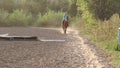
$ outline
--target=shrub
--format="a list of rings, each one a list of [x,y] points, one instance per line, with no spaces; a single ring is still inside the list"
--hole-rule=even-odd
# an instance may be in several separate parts
[[[9,13],[3,10],[0,10],[0,26],[7,26],[8,24],[7,25]]]
[[[8,21],[9,26],[28,26],[32,18],[32,15],[30,13],[28,14],[22,10],[14,10],[14,12],[10,14],[9,19],[9,23]]]
[[[81,26],[82,29],[80,30],[85,32],[84,33],[89,35],[92,40],[93,38],[93,41],[98,43],[99,44],[100,42],[100,46],[104,48],[105,50],[106,48],[110,50],[115,50],[116,48],[116,46],[118,42],[117,40],[118,36],[118,29],[120,25],[120,21],[119,14],[115,14],[109,19],[111,20],[100,21],[99,20],[96,24],[89,27],[84,27],[83,25],[83,29]]]
[[[90,1],[82,0],[77,0],[78,10],[80,10],[82,13],[81,17],[82,15],[82,19],[86,20],[85,21],[85,25],[88,26],[90,26],[94,24],[95,24],[96,20],[94,16],[94,15],[90,9],[89,5],[90,7],[89,2]]]
[[[117,45],[115,49],[116,51],[120,51],[120,43],[117,43]]]
[[[74,28],[80,27],[81,25],[80,21],[81,23],[82,21],[82,19],[78,16],[74,17],[71,17],[69,23],[72,24],[73,29]]]
[[[55,12],[50,10],[44,15],[43,16],[39,13],[37,21],[35,24],[35,26],[55,26],[53,27],[57,26],[60,26],[60,24],[62,20],[63,13],[61,12]]]

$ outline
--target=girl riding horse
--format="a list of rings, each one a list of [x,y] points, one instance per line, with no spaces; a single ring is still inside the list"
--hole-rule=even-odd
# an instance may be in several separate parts
[[[65,11],[62,22],[62,26],[64,33],[65,35],[66,33],[66,32],[68,25],[68,16],[67,11]]]

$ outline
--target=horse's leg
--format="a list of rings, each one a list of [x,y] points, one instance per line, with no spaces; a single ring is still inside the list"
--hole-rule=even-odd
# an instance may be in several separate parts
[[[66,33],[67,31],[67,26],[66,28]]]
[[[67,26],[68,26],[66,22],[65,27],[65,35],[67,31]]]
[[[64,25],[62,21],[61,25],[63,32],[64,30]]]
[[[63,30],[64,34],[65,32],[65,28],[63,24],[63,28],[62,26]]]
[[[64,22],[62,26],[64,34],[66,34],[66,30]]]
[[[65,27],[65,35],[67,31],[67,27]]]
[[[64,24],[63,27],[62,26],[64,34],[66,34],[66,30]]]
[[[64,20],[61,25],[63,30],[64,33],[64,28],[65,30],[64,25]]]
[[[65,27],[64,34],[66,34],[66,29]]]
[[[67,26],[68,26],[66,21],[65,20],[62,24],[62,26],[64,34],[66,34]]]

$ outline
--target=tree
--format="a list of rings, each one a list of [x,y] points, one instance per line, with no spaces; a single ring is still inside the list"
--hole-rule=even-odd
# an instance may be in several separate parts
[[[9,12],[13,12],[13,10],[18,6],[15,6],[15,4],[13,0],[0,0],[0,9],[7,10]]]
[[[77,12],[77,4],[76,6],[77,0],[71,0],[71,5],[69,11],[69,13],[71,16],[72,17],[76,16]]]
[[[77,0],[78,10],[79,10],[83,13],[81,15],[84,20],[86,21],[86,25],[91,25],[95,23],[95,20],[94,15],[90,9],[89,5],[89,1],[85,0]]]
[[[95,17],[101,20],[105,20],[110,18],[114,13],[114,10],[112,10],[112,4],[110,0],[91,0],[90,6],[90,10],[92,10],[95,15]]]
[[[25,9],[23,10],[28,11],[32,13],[33,14],[38,15],[36,14],[41,13],[43,15],[47,10],[47,0],[26,0],[21,2],[22,9]]]
[[[103,20],[107,20],[115,13],[119,13],[120,15],[120,8],[119,10],[120,6],[120,3],[119,5],[120,1],[120,0],[115,0],[117,1],[111,0],[78,0],[77,3],[79,7],[78,7],[82,12],[82,17],[84,17],[88,19],[91,17],[89,17],[90,15],[97,19]],[[87,16],[84,15],[88,14],[87,15]]]
[[[61,11],[68,10],[70,5],[69,2],[69,0],[55,0],[51,2],[51,0],[47,1],[50,2],[48,6],[49,9],[59,12],[57,11]]]

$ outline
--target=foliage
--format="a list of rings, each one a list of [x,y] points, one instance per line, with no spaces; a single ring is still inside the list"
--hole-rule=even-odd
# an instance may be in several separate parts
[[[120,43],[118,43],[115,49],[117,50],[115,51],[120,51]]]
[[[77,0],[71,0],[71,3],[69,11],[70,16],[73,17],[77,15],[77,4],[76,6]]]
[[[46,14],[42,16],[41,14],[38,15],[37,24],[36,22],[35,26],[55,26],[53,27],[57,26],[60,26],[60,24],[62,20],[63,13],[61,12],[56,12],[49,10]]]
[[[94,24],[95,23],[94,14],[93,14],[91,10],[90,12],[89,3],[89,2],[85,0],[77,0],[78,10],[80,10],[82,13],[82,18],[86,21],[86,25],[89,25],[87,26]]]
[[[29,12],[35,15],[38,15],[36,14],[41,13],[43,16],[47,11],[48,10],[50,9],[51,10],[57,11],[55,12],[66,10],[67,9],[68,10],[70,5],[69,2],[69,0],[0,0],[0,9],[3,9],[7,11],[12,12],[17,9],[21,9],[25,11]]]
[[[72,28],[76,28],[80,27],[81,24],[79,23],[82,22],[81,18],[78,16],[74,16],[76,17],[70,17],[69,22]]]
[[[70,6],[70,4],[69,0],[53,0],[53,2],[50,1],[52,0],[49,0],[50,4],[49,2],[48,8],[51,10],[53,10],[57,12],[60,11],[68,10]]]
[[[116,13],[120,14],[120,8],[119,10],[120,6],[120,3],[119,5],[120,1],[120,0],[115,0],[117,1],[111,0],[88,0],[90,1],[86,0],[78,0],[77,4],[79,7],[79,8],[82,12],[83,19],[86,19],[84,18],[88,19],[93,20],[92,17],[96,18],[97,19],[104,20],[102,21],[107,20],[115,13]],[[88,16],[90,17],[87,17]]]
[[[26,12],[22,10],[14,10],[13,13],[9,13],[3,10],[1,10],[0,15],[0,22],[1,26],[30,26],[34,25],[35,26],[55,26],[53,27],[58,26],[62,25],[60,24],[62,20],[63,13],[61,12],[57,12],[50,10],[46,13],[43,15],[40,13],[39,14],[36,18],[36,15],[33,19],[33,15],[30,13]]]
[[[0,0],[0,9],[3,9],[9,11],[7,12],[12,12],[17,6],[16,7],[13,0]]]
[[[113,15],[115,10],[114,11],[112,7],[113,7],[112,3],[113,4],[110,0],[91,0],[90,6],[91,10],[93,10],[94,15],[95,13],[95,17],[100,18],[98,19],[103,20],[107,19],[107,20]]]
[[[31,13],[36,15],[37,14],[40,12],[42,14],[44,14],[47,10],[47,2],[48,4],[47,0],[22,0],[24,1],[20,1],[21,5],[19,6],[23,6],[20,8],[24,10],[24,11],[28,11],[31,12]],[[18,3],[19,3],[20,2],[18,2]]]
[[[8,21],[9,26],[25,26],[29,25],[30,22],[32,18],[31,14],[28,14],[26,13],[22,10],[14,10],[13,13],[12,12],[9,16],[9,23]]]
[[[119,59],[118,54],[120,57],[120,53],[117,52],[120,50],[120,44],[118,42],[118,29],[120,25],[120,19],[119,14],[114,14],[110,19],[110,20],[101,21],[97,21],[97,24],[94,25],[89,27],[84,26],[84,23],[82,26],[80,25],[79,27],[81,34],[82,34],[92,40],[96,45],[104,50],[109,54],[112,55],[108,58],[113,59],[111,60],[115,63],[112,63],[120,67],[120,63],[116,63],[119,62],[120,62],[120,61],[117,60]],[[81,22],[78,24],[82,24],[83,22],[83,21]]]
[[[6,24],[8,21],[8,19],[9,13],[3,10],[0,10],[0,26],[6,26]]]
[[[1,14],[0,17],[1,18],[0,21],[1,26],[31,26],[33,25],[40,26],[41,21],[43,23],[41,24],[46,24],[46,26],[49,25],[56,26],[60,25],[59,21],[60,23],[62,19],[62,13],[63,15],[62,11],[64,10],[68,10],[70,5],[69,2],[69,0],[0,0],[0,10],[5,10],[1,12],[0,13]],[[51,23],[50,25],[48,22],[48,21]],[[53,11],[48,11],[51,10]],[[56,22],[58,23],[55,23]],[[38,24],[40,25],[37,25]]]

